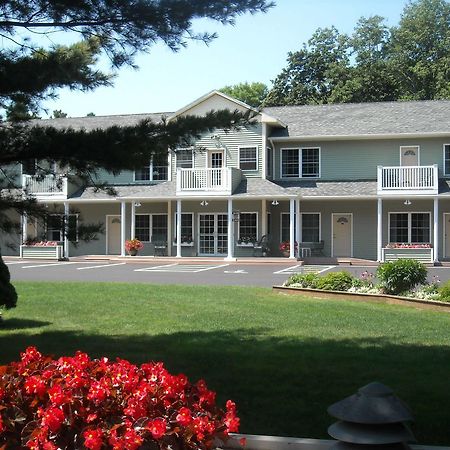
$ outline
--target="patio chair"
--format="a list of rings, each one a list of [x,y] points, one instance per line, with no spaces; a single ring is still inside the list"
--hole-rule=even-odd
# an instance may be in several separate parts
[[[260,240],[255,243],[253,247],[253,256],[266,256],[268,255],[270,250],[268,244],[268,237],[267,235],[263,235],[260,239]]]
[[[154,247],[154,256],[166,256],[167,254],[167,241],[164,235],[155,235],[153,236],[152,237],[152,243]]]

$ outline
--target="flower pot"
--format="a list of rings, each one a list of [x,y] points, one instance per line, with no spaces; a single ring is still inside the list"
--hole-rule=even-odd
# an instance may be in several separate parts
[[[282,253],[283,257],[284,257],[288,258],[290,255],[290,251],[282,251]]]
[[[130,249],[128,252],[129,256],[136,256],[138,252],[138,250],[136,249]]]

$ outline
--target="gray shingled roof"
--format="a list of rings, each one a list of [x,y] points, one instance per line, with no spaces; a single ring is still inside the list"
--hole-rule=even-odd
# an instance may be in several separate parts
[[[290,194],[281,186],[275,183],[268,180],[255,178],[249,178],[241,181],[241,182],[234,192],[232,196],[244,197],[265,196],[274,197],[285,196]]]
[[[80,129],[84,128],[88,131],[96,129],[104,129],[115,125],[120,126],[132,126],[147,118],[154,122],[160,122],[162,117],[167,117],[173,113],[167,112],[162,112],[160,113],[136,114],[118,115],[83,117],[34,120],[30,123],[36,125],[52,126],[56,128],[66,128],[70,127],[74,129]]]
[[[299,195],[303,197],[334,197],[338,196],[347,197],[356,197],[360,196],[364,197],[377,195],[377,182],[375,181],[362,180],[358,181],[317,181],[312,180],[308,181],[281,181],[277,183],[290,194]]]
[[[278,119],[287,124],[288,128],[274,130],[271,137],[278,137],[339,136],[377,135],[394,134],[450,133],[450,101],[436,101],[386,102],[372,103],[291,106],[265,108],[264,112]]]

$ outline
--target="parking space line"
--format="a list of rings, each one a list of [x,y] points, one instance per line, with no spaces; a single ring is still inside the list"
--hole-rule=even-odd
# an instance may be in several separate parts
[[[20,261],[16,262],[5,262],[5,265],[11,265],[24,264],[28,264],[31,262],[27,261]]]
[[[302,267],[301,263],[300,265],[297,265],[282,269],[278,271],[274,272],[274,274],[280,274],[284,275],[291,272],[291,271],[300,267]]]
[[[80,267],[76,269],[78,270],[82,270],[93,269],[109,267],[124,265],[127,263],[123,262],[122,263],[108,264],[92,266],[84,267]]]
[[[135,269],[135,271],[152,272],[182,273],[197,273],[229,266],[229,264],[215,265],[188,264],[180,264],[176,263],[176,264],[165,265],[161,266],[156,266],[140,269]]]
[[[201,269],[196,272],[201,272],[205,271],[210,270],[221,268],[229,266],[229,264],[222,264],[224,265],[213,266]]]
[[[173,263],[175,264],[161,265],[157,266],[153,266],[146,268],[136,269],[133,271],[141,272],[139,271],[144,271],[144,272],[159,269],[169,268],[178,265],[178,263]]]
[[[48,267],[65,265],[76,264],[76,262],[63,262],[59,263],[53,263],[43,264],[28,266],[23,266],[22,269],[36,268],[43,267]]]

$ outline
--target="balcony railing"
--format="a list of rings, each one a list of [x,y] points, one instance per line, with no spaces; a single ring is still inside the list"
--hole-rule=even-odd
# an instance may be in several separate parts
[[[378,166],[378,193],[381,194],[438,194],[438,165],[432,165],[430,166],[391,166],[393,167]]]
[[[23,175],[22,182],[22,187],[27,194],[39,197],[67,197],[68,189],[68,182],[67,177],[59,175],[47,175],[43,176]]]
[[[178,195],[202,195],[206,192],[211,195],[231,194],[233,186],[233,172],[231,168],[208,168],[186,169],[179,168],[177,171],[176,185]]]

